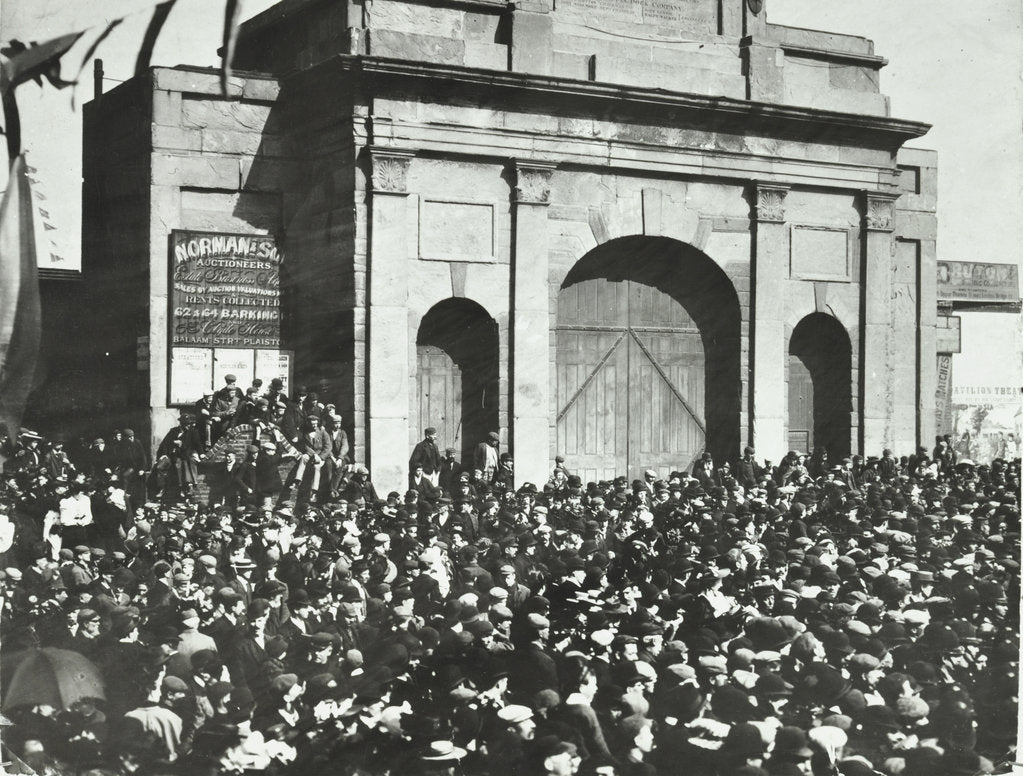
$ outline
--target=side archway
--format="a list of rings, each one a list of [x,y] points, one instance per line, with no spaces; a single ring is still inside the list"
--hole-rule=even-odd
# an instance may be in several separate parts
[[[497,323],[478,303],[462,298],[449,298],[435,304],[424,316],[418,328],[416,343],[416,403],[420,432],[431,425],[437,429],[439,446],[456,448],[463,462],[472,460],[473,446],[498,427],[499,413],[499,344]]]
[[[558,294],[554,390],[557,448],[584,479],[602,479],[621,474],[639,478],[647,468],[664,475],[674,469],[689,468],[702,451],[709,450],[718,461],[732,459],[738,452],[741,396],[740,363],[740,307],[735,289],[723,270],[701,250],[667,237],[629,236],[608,241],[586,254],[570,270]]]
[[[852,387],[851,368],[851,341],[845,329],[837,319],[824,313],[813,313],[801,319],[793,331],[789,345],[788,368],[788,447],[792,449],[809,452],[814,448],[824,448],[832,459],[849,455],[851,442]]]

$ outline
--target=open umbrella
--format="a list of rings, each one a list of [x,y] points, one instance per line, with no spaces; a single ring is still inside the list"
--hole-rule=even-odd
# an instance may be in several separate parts
[[[63,710],[76,701],[85,698],[105,699],[104,682],[98,668],[89,660],[78,652],[47,647],[25,650],[11,655],[5,668],[10,670],[4,691],[2,708],[9,709],[21,706],[48,705]]]

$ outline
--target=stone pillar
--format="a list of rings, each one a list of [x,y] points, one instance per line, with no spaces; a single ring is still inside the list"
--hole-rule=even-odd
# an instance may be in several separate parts
[[[554,165],[517,161],[514,211],[513,300],[512,311],[511,398],[512,410],[510,447],[515,460],[516,483],[531,482],[541,486],[547,480],[549,465],[549,355],[550,341],[548,273],[548,229],[547,212],[550,199],[550,180]]]
[[[787,348],[784,326],[785,307],[784,296],[788,262],[788,230],[785,220],[785,199],[789,187],[766,183],[756,183],[756,215],[753,269],[752,351],[752,443],[756,450],[758,459],[768,458],[777,464],[787,450],[786,429],[786,395],[785,384]]]
[[[864,307],[862,312],[863,334],[861,357],[862,401],[860,451],[864,455],[880,455],[883,449],[892,445],[891,419],[894,405],[891,365],[892,272],[895,250],[895,195],[879,192],[865,192],[864,199],[863,261]]]
[[[368,252],[367,408],[367,460],[373,482],[382,494],[394,489],[404,493],[409,452],[409,325],[407,308],[408,286],[408,255],[406,230],[407,174],[412,154],[376,148],[372,153],[371,238]]]

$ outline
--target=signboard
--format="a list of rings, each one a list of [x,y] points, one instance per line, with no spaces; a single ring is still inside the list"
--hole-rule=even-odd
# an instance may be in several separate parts
[[[1021,389],[1015,386],[1007,385],[998,386],[994,385],[956,385],[952,394],[953,401],[957,404],[985,407],[989,409],[1002,405],[1018,406],[1020,397]]]
[[[280,348],[280,256],[274,238],[269,236],[231,234],[175,230],[171,235],[170,328],[171,346],[234,348]]]
[[[204,391],[212,389],[213,371],[213,353],[212,349],[175,347],[171,349],[170,390],[169,405],[191,405],[202,397]]]
[[[951,432],[952,420],[951,384],[952,380],[952,355],[938,355],[937,360],[936,407],[936,433],[943,434]]]
[[[234,374],[243,392],[258,376],[268,384],[275,376],[290,381],[293,355],[281,349],[280,269],[281,257],[274,237],[268,236],[173,230],[170,239],[170,348],[169,405],[190,405],[199,399],[205,390],[216,390],[224,386],[226,374]]]
[[[1002,264],[956,261],[938,261],[937,266],[937,295],[939,300],[956,301],[1001,302],[1019,303],[1020,299],[1018,280],[1018,267],[1014,264]]]
[[[937,317],[936,340],[936,349],[938,353],[948,353],[952,354],[961,352],[961,318],[957,316],[939,316]]]

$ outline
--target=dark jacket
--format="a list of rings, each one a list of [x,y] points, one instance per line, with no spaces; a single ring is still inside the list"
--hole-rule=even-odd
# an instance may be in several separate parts
[[[429,475],[439,471],[441,466],[441,456],[436,444],[433,440],[427,438],[420,441],[414,448],[409,461],[409,474],[410,480],[417,465],[421,465],[425,474]]]

